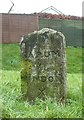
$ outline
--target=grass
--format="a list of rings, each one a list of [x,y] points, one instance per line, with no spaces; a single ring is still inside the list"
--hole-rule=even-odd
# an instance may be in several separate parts
[[[21,95],[20,76],[20,72],[16,71],[8,71],[4,70],[2,74],[3,74],[1,83],[0,84],[0,85],[3,84],[0,87],[0,89],[2,89],[1,93],[2,91],[3,105],[3,115],[2,117],[19,118],[19,117],[22,118],[80,118],[82,115],[82,99],[81,101],[82,96],[82,92],[81,88],[82,82],[82,78],[81,74],[68,74],[67,86],[67,100],[65,105],[57,105],[57,103],[56,102],[52,102],[49,98],[45,101],[39,100],[41,99],[36,99],[35,104],[30,104],[26,101],[21,100]]]
[[[20,70],[20,53],[19,44],[3,44],[2,47],[2,60],[3,58],[2,65],[2,69],[5,70],[5,69],[8,70]]]
[[[67,64],[67,73],[82,73],[82,58],[83,56],[84,57],[83,55],[82,57],[82,49],[83,51],[84,49],[84,48],[66,48],[66,54],[67,62],[66,60]]]
[[[67,62],[67,96],[66,103],[63,105],[58,104],[55,102],[51,102],[53,101],[49,98],[48,98],[44,101],[41,100],[37,98],[34,104],[30,104],[30,103],[21,99],[22,95],[21,92],[21,88],[20,69],[20,60],[19,53],[20,53],[18,44],[6,44],[2,45],[2,57],[3,61],[2,62],[2,70],[0,70],[0,75],[2,72],[2,78],[0,81],[0,95],[1,93],[0,100],[0,106],[2,109],[2,118],[81,118],[82,116],[82,73],[81,75],[82,69],[81,67],[82,63],[82,49],[80,48],[66,48]]]

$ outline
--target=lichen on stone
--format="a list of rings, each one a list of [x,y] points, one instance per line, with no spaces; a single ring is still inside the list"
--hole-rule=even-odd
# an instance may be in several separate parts
[[[43,98],[50,97],[56,100],[57,101],[64,101],[66,97],[66,65],[65,46],[65,36],[60,32],[47,28],[43,28],[42,30],[33,32],[27,35],[22,38],[20,43],[21,55],[21,60],[22,70],[21,74],[22,78],[21,77],[22,85],[22,90],[28,100],[34,100],[38,97]]]

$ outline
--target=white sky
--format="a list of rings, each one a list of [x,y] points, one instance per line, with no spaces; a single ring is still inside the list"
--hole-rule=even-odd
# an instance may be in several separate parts
[[[28,14],[36,12],[39,12],[48,7],[52,6],[59,10],[66,15],[71,15],[82,16],[82,4],[83,0],[12,0],[14,4],[14,6],[11,12],[12,13],[24,13]],[[7,13],[12,5],[11,0],[0,0],[0,13]]]

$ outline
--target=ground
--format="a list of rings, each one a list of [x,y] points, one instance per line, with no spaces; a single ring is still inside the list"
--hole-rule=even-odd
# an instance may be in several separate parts
[[[82,48],[66,48],[67,67],[67,96],[66,103],[63,105],[58,104],[55,102],[51,102],[53,101],[49,98],[48,98],[44,101],[41,100],[37,98],[34,104],[31,104],[27,101],[22,100],[21,87],[21,82],[20,73],[21,69],[20,64],[20,54],[19,45],[17,44],[2,44],[4,45],[0,45],[0,49],[2,46],[2,71],[0,68],[0,75],[2,72],[2,77],[0,81],[0,91],[1,95],[0,100],[0,105],[2,112],[2,117],[5,118],[81,118],[82,116]],[[1,58],[0,60],[1,62]],[[1,65],[0,67],[1,69]]]

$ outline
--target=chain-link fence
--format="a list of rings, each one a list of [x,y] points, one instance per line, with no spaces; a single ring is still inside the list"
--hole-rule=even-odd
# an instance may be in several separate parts
[[[45,27],[47,27],[55,30],[60,31],[65,35],[66,39],[66,46],[81,47],[82,47],[82,21],[80,20],[69,20],[57,19],[53,19],[39,18],[39,29],[41,29]]]

